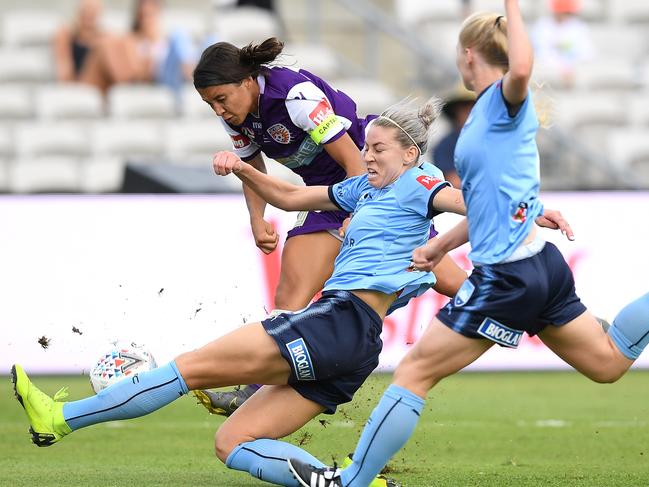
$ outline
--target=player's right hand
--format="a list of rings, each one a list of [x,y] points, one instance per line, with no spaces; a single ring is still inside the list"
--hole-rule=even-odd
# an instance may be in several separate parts
[[[275,250],[278,244],[279,236],[274,228],[270,223],[263,219],[260,219],[251,221],[251,227],[256,246],[265,254],[269,254]]]
[[[217,175],[225,176],[231,173],[237,173],[243,168],[244,162],[234,153],[227,151],[221,151],[214,154],[212,163],[214,171]]]

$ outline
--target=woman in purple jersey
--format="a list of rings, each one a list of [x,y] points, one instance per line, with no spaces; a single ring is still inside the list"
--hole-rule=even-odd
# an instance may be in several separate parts
[[[263,154],[279,162],[301,176],[307,186],[335,184],[348,177],[366,173],[360,155],[369,121],[375,117],[359,118],[356,113],[356,104],[352,99],[312,73],[278,66],[268,66],[282,53],[283,43],[271,37],[259,45],[251,44],[241,49],[226,42],[215,43],[204,51],[194,73],[194,85],[203,99],[214,111],[231,137],[235,153],[244,161],[265,173]],[[332,273],[334,260],[340,249],[339,229],[348,214],[342,211],[300,212],[295,226],[289,233],[283,250],[279,282],[275,295],[275,309],[271,315],[284,311],[297,311],[306,307]],[[266,254],[274,252],[280,238],[272,225],[263,218],[266,202],[244,184],[243,189],[250,216],[251,229],[257,246]],[[197,397],[212,413],[230,415],[258,386],[252,385],[239,390],[224,392],[198,392]],[[466,278],[466,273],[446,256],[434,270],[438,280],[434,290],[452,297]]]

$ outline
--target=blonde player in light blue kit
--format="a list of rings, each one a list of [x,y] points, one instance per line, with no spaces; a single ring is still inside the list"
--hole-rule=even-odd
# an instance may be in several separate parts
[[[479,95],[459,138],[455,153],[455,164],[463,184],[462,190],[467,208],[467,219],[437,241],[433,240],[413,253],[413,269],[428,270],[445,253],[469,240],[474,271],[451,302],[439,312],[423,336],[397,367],[394,379],[368,421],[353,455],[353,464],[343,470],[313,467],[298,459],[288,461],[302,487],[365,487],[410,437],[422,412],[427,392],[444,378],[466,367],[494,345],[515,348],[524,332],[535,334],[562,359],[593,381],[605,383],[616,381],[624,374],[649,342],[649,293],[622,308],[607,333],[587,310],[575,293],[572,273],[557,248],[538,235],[533,221],[544,212],[539,197],[539,157],[535,141],[538,124],[528,84],[532,72],[533,58],[517,0],[504,0],[507,19],[503,15],[480,13],[469,17],[462,26],[458,42],[457,64],[465,86]]]

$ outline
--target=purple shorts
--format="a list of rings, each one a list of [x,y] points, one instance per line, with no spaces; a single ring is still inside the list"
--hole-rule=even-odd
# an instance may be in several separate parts
[[[295,226],[287,233],[287,238],[299,235],[314,233],[322,231],[336,231],[341,227],[343,222],[350,214],[343,211],[303,211],[298,214],[297,220]]]

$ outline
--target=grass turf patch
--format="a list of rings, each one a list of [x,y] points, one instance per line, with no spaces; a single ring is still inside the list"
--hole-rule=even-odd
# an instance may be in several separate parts
[[[432,391],[415,434],[406,446],[388,465],[389,474],[408,487],[429,486],[625,486],[649,486],[649,371],[632,371],[615,385],[598,385],[573,372],[531,373],[463,373],[446,380]],[[38,448],[30,443],[26,419],[12,392],[9,377],[0,379],[0,486],[27,486],[244,486],[267,485],[243,473],[228,470],[213,455],[213,436],[222,418],[209,415],[188,396],[145,418],[98,425],[75,432],[72,436],[49,448]],[[389,376],[373,375],[351,403],[341,407],[335,416],[322,415],[289,438],[326,462],[339,461],[353,449],[365,421],[389,381]],[[35,377],[34,382],[50,395],[64,385],[70,385],[70,399],[77,399],[92,394],[87,377]]]

